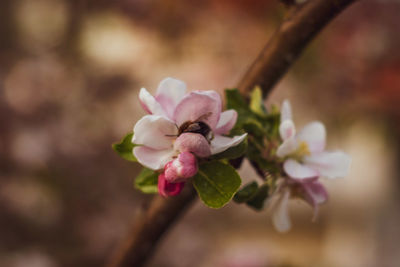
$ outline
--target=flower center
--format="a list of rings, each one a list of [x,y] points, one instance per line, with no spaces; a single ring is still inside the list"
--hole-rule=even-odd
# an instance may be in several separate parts
[[[178,136],[182,134],[183,133],[195,133],[200,134],[203,136],[209,141],[213,139],[213,133],[210,127],[205,123],[201,121],[196,121],[194,122],[188,121],[184,123],[179,127],[179,131]]]
[[[291,154],[290,157],[295,159],[301,162],[303,157],[311,155],[308,144],[306,142],[302,141],[299,145],[296,151]]]

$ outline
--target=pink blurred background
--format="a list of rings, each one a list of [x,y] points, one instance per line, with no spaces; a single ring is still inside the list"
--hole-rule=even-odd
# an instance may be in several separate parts
[[[2,0],[0,4],[0,266],[17,267],[101,266],[120,240],[124,238],[141,209],[151,198],[133,188],[133,179],[140,169],[139,165],[123,161],[111,150],[111,144],[129,132],[137,120],[144,115],[136,97],[141,86],[154,93],[159,81],[168,76],[184,80],[191,90],[219,90],[234,87],[284,17],[284,7],[276,1],[268,0],[235,1],[219,0],[190,1],[154,0]],[[351,174],[343,179],[324,182],[330,193],[330,201],[322,207],[318,222],[311,223],[312,211],[305,203],[293,201],[291,207],[293,230],[286,234],[279,234],[273,229],[267,211],[256,212],[244,206],[231,203],[219,211],[209,209],[197,201],[192,208],[162,241],[149,266],[241,266],[336,266],[345,267],[400,266],[399,138],[400,120],[400,0],[363,0],[353,5],[329,25],[312,43],[290,71],[278,85],[267,102],[279,104],[287,97],[292,103],[298,127],[318,118],[327,124],[329,149],[342,149],[353,157]],[[241,171],[247,182],[258,178],[246,163]]]

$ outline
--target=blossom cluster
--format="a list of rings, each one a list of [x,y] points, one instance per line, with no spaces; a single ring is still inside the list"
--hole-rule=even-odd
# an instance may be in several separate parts
[[[289,101],[284,101],[279,112],[273,110],[269,113],[263,103],[261,90],[257,87],[251,95],[250,104],[234,88],[225,92],[227,110],[223,111],[221,98],[216,91],[197,91],[187,92],[185,83],[175,79],[167,78],[160,82],[154,97],[144,88],[140,89],[139,100],[144,110],[148,113],[135,124],[133,134],[129,134],[120,144],[115,144],[114,149],[125,159],[138,162],[145,167],[135,182],[136,187],[146,193],[158,193],[164,197],[172,197],[178,195],[188,181],[192,182],[202,201],[211,208],[220,208],[232,199],[238,203],[245,203],[258,211],[265,206],[271,211],[273,224],[278,231],[285,232],[291,228],[288,209],[290,199],[302,199],[312,207],[315,219],[318,213],[319,206],[327,201],[328,194],[320,178],[330,179],[347,176],[352,158],[340,151],[325,151],[326,143],[326,129],[320,121],[313,121],[299,131],[296,130]],[[229,159],[239,159],[240,163],[244,158],[248,159],[256,169],[262,180],[261,184],[253,182],[244,186],[240,189],[241,177],[229,163]]]
[[[238,113],[234,110],[222,111],[222,103],[219,94],[214,91],[194,91],[186,94],[186,86],[184,82],[170,78],[165,78],[159,85],[155,96],[153,96],[144,88],[140,89],[139,98],[143,109],[148,113],[135,124],[132,141],[136,146],[133,150],[133,154],[142,165],[153,170],[161,170],[158,180],[158,191],[163,196],[173,196],[180,193],[186,180],[196,174],[198,170],[198,161],[219,153],[239,144],[244,140],[247,134],[231,137],[226,136],[236,123]]]

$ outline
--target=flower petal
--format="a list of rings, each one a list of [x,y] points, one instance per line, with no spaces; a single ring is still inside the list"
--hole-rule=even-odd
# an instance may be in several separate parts
[[[239,136],[235,136],[231,138],[220,135],[216,135],[212,141],[211,139],[211,154],[216,154],[224,151],[231,147],[237,146],[238,145],[244,140],[247,135],[247,133],[244,134]]]
[[[278,147],[276,154],[277,154],[277,156],[282,158],[293,153],[297,150],[298,144],[295,138],[290,138],[286,140]]]
[[[312,206],[314,211],[313,220],[315,220],[318,214],[318,206],[326,202],[328,198],[328,194],[324,186],[318,181],[311,181],[313,182],[299,183],[302,188],[303,193],[302,194],[303,199]]]
[[[284,100],[282,104],[281,111],[281,123],[286,120],[292,120],[292,114],[290,102],[288,100]]]
[[[166,115],[165,111],[164,110],[160,104],[156,100],[145,88],[141,88],[140,92],[139,93],[139,100],[141,105],[146,112],[150,114],[159,115]]]
[[[219,111],[222,111],[222,103],[220,95],[215,91],[211,90],[206,90],[208,91],[194,91],[197,93],[209,96],[216,100],[218,104],[219,108]]]
[[[219,120],[216,126],[216,128],[214,132],[214,134],[227,134],[234,126],[236,122],[237,118],[237,112],[234,110],[227,110],[223,112],[222,112]]]
[[[294,179],[303,180],[307,179],[308,180],[314,180],[319,177],[319,172],[312,168],[306,165],[302,164],[297,161],[293,159],[289,159],[284,162],[284,163],[283,167],[288,176]]]
[[[165,149],[171,147],[174,139],[178,133],[178,130],[175,124],[171,121],[162,116],[150,115],[146,115],[138,121],[134,127],[134,135],[132,141],[133,143],[147,146],[154,149]]]
[[[182,133],[176,140],[174,144],[174,149],[181,152],[191,152],[200,157],[207,157],[212,154],[211,153],[210,146],[205,137],[200,134],[194,133]]]
[[[299,143],[303,141],[306,142],[311,153],[316,153],[321,152],[324,150],[326,142],[326,131],[324,125],[320,122],[316,121],[308,124],[297,134],[296,139],[297,139]]]
[[[273,224],[277,231],[282,232],[286,232],[291,229],[291,224],[289,214],[289,209],[288,207],[290,195],[290,191],[288,190],[284,190],[275,204],[273,208],[272,220]]]
[[[304,157],[304,162],[309,166],[319,171],[321,175],[328,178],[332,178],[343,177],[347,175],[349,171],[351,163],[351,157],[345,153],[340,151],[334,152],[325,152],[313,154],[309,156]]]
[[[172,118],[175,108],[180,101],[181,101],[185,94],[186,90],[186,84],[182,81],[176,79],[170,78],[166,78],[160,82],[155,99],[159,102],[167,114],[169,118]]]
[[[158,170],[164,168],[165,164],[173,159],[173,157],[175,153],[173,149],[156,150],[145,146],[138,146],[133,149],[133,153],[137,159],[139,163],[140,163],[146,167],[154,170]]]
[[[218,101],[215,96],[211,96],[214,94],[208,93],[193,92],[185,96],[175,109],[173,117],[177,125],[179,126],[186,122],[191,121],[201,121],[206,123],[213,131],[216,126],[220,116],[221,110],[221,105],[220,100]]]
[[[279,130],[281,138],[284,141],[294,137],[296,132],[294,122],[291,120],[284,120],[284,121],[280,123]]]
[[[171,183],[166,180],[165,177],[164,173],[161,173],[158,178],[158,190],[160,195],[164,197],[174,196],[179,194],[182,190],[184,186],[184,182],[178,183]]]

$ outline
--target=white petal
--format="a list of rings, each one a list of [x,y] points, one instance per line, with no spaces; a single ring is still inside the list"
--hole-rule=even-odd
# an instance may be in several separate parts
[[[147,112],[154,115],[166,115],[165,111],[164,110],[160,104],[156,100],[145,88],[141,88],[140,92],[139,93],[139,99],[142,106],[145,110]]]
[[[303,141],[306,142],[311,153],[321,152],[324,150],[326,142],[326,131],[324,125],[320,122],[316,121],[308,124],[298,133],[296,137],[299,143]]]
[[[140,163],[146,167],[147,167],[154,170],[158,170],[164,168],[165,164],[172,160],[174,155],[175,155],[175,151],[171,148],[172,149],[157,150],[144,146],[138,146],[133,149],[133,153],[137,159],[139,163]]]
[[[285,140],[278,148],[276,153],[278,157],[280,157],[282,158],[286,156],[291,154],[297,150],[298,144],[295,138],[292,138]]]
[[[351,163],[351,157],[345,153],[340,151],[335,152],[325,152],[313,154],[309,156],[304,157],[304,160],[307,165],[319,171],[321,175],[328,178],[332,178],[343,177],[347,175],[349,171]]]
[[[167,148],[172,147],[174,138],[175,139],[178,132],[176,125],[171,121],[162,116],[150,115],[146,115],[141,119],[137,122],[134,128],[134,135],[132,141],[133,143],[147,146],[154,149],[163,149]]]
[[[234,126],[236,122],[237,118],[237,112],[234,110],[227,110],[223,112],[222,112],[219,120],[217,124],[216,129],[214,132],[216,134],[227,134]]]
[[[294,122],[291,120],[285,120],[280,123],[279,130],[281,138],[281,139],[285,141],[286,140],[294,137],[296,132]]]
[[[176,106],[181,101],[184,96],[186,92],[186,84],[182,81],[175,79],[171,78],[167,78],[162,80],[159,85],[157,91],[156,98],[163,108],[166,111],[170,118],[172,118],[173,113]]]
[[[247,133],[244,134],[239,136],[234,136],[233,138],[221,136],[222,135],[216,135],[212,141],[211,142],[211,154],[216,154],[224,151],[231,147],[237,146],[239,144],[244,140],[247,135]]]
[[[289,159],[285,161],[283,166],[285,171],[288,175],[290,177],[294,179],[314,179],[318,177],[320,173],[316,170],[306,165],[302,164],[297,161],[293,159]]]
[[[288,100],[284,100],[282,104],[281,111],[281,122],[285,121],[286,120],[292,120],[292,114],[290,102]]]
[[[277,231],[282,232],[286,232],[291,229],[291,224],[289,214],[289,210],[288,203],[289,205],[290,192],[289,190],[285,190],[281,195],[275,204],[276,206],[273,208],[272,221]]]

